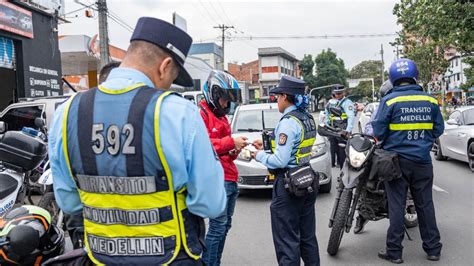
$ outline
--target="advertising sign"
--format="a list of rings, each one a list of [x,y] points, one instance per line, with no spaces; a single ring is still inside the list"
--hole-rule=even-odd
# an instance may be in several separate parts
[[[10,39],[2,37],[0,37],[0,67],[13,69],[16,66],[14,65],[15,59],[15,50],[13,41]]]
[[[8,31],[29,38],[33,38],[33,26],[32,13],[29,11],[7,2],[4,0],[0,0],[0,30]]]

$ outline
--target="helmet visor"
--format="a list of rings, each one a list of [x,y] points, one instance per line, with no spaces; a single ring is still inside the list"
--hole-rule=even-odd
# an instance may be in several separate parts
[[[240,103],[241,99],[240,89],[223,89],[219,87],[218,92],[219,97],[225,100],[232,102]]]

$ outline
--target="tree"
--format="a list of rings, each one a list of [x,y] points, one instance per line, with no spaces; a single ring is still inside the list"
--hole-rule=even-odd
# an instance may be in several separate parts
[[[337,58],[337,54],[329,48],[323,51],[315,57],[314,62],[311,55],[305,55],[299,65],[303,78],[310,89],[317,87],[325,86],[333,84],[340,84],[347,85],[348,72],[345,68],[343,59]],[[316,104],[323,98],[330,98],[332,88],[324,88],[326,89],[316,90],[313,94],[316,98]],[[314,68],[316,73],[314,76]]]
[[[353,67],[350,72],[349,75],[351,79],[370,78],[374,78],[374,85],[376,93],[380,87],[382,83],[381,71],[382,69],[382,62],[379,60],[366,60]],[[372,83],[369,81],[365,82],[361,82],[352,90],[352,94],[362,97],[372,98]]]
[[[433,74],[443,74],[446,70],[448,63],[444,56],[444,52],[449,48],[454,48],[463,55],[474,52],[474,31],[472,30],[474,9],[474,5],[472,1],[460,0],[401,0],[401,2],[395,5],[393,12],[397,17],[397,21],[403,28],[394,44],[403,46],[403,55],[415,61],[419,67],[420,73],[420,81],[427,82],[431,80]]]
[[[470,67],[463,70],[467,80],[465,84],[461,85],[463,89],[467,89],[473,87],[474,87],[474,56],[472,57],[470,57],[463,59],[463,62],[470,65]]]

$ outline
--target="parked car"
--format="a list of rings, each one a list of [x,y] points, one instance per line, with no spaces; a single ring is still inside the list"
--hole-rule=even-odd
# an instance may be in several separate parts
[[[203,98],[204,100],[204,93],[203,95],[202,91],[187,91],[180,94],[184,97],[184,98],[189,100],[195,104],[199,103]]]
[[[6,107],[0,114],[0,121],[4,121],[6,123],[8,130],[20,130],[24,127],[29,127],[33,128],[38,129],[35,124],[35,120],[37,117],[45,119],[48,128],[53,118],[54,112],[58,106],[67,100],[70,96],[57,96],[51,97],[37,98],[25,100],[17,103],[12,104]]]
[[[262,137],[263,126],[262,119],[266,130],[273,130],[283,115],[278,110],[277,103],[267,103],[265,104],[260,104],[244,105],[237,107],[231,126],[232,127],[233,137],[242,136],[246,136],[251,142]],[[266,167],[262,164],[254,160],[250,156],[250,150],[254,147],[250,145],[240,153],[238,158],[235,163],[239,172],[238,184],[241,189],[271,189],[273,185],[272,182],[264,182],[269,175]],[[331,165],[329,151],[329,143],[326,138],[318,135],[313,147],[310,163],[314,170],[320,172],[320,192],[326,193],[330,192],[332,183]]]
[[[379,102],[373,102],[375,103],[370,103],[367,105],[365,107],[361,113],[360,115],[358,124],[359,132],[362,133],[365,131],[365,127],[366,125],[370,120],[372,113],[378,108]]]
[[[468,162],[470,168],[474,173],[474,106],[464,106],[466,107],[461,107],[453,111],[445,123],[445,130],[442,136],[437,139],[433,148],[436,160],[446,160],[448,157],[454,159],[466,162]]]

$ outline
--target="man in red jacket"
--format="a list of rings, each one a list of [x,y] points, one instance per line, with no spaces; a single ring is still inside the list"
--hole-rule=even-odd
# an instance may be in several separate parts
[[[206,236],[206,250],[202,256],[203,262],[207,265],[220,265],[221,258],[227,234],[231,227],[232,217],[239,191],[237,185],[238,171],[233,161],[236,159],[240,151],[248,144],[246,137],[242,137],[232,138],[230,125],[226,116],[229,113],[231,102],[238,102],[240,98],[240,90],[237,81],[231,75],[221,71],[214,70],[210,74],[203,90],[205,98],[199,104],[201,115],[207,128],[211,142],[222,164],[225,175],[225,187],[227,195],[227,207],[220,217],[214,219],[210,219],[208,232]]]

